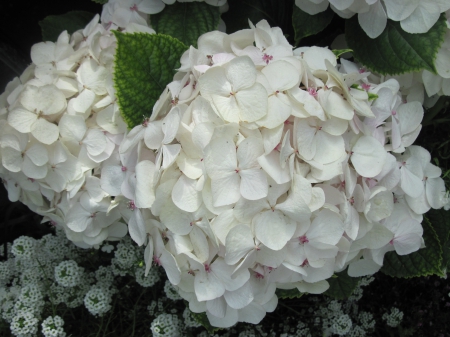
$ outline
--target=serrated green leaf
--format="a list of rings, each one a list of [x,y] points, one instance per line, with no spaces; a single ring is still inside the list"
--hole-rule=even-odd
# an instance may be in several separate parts
[[[432,28],[427,33],[419,34],[411,34],[404,31],[401,27],[399,22],[388,20],[386,28],[381,35],[374,39],[369,38],[360,26],[356,15],[352,18],[346,21],[346,38],[349,48],[353,49],[353,53],[356,59],[372,70],[384,75],[389,74],[393,75],[425,69],[431,72],[436,73],[434,62],[437,53],[444,39],[447,30],[445,14],[442,14],[440,18]]]
[[[335,54],[336,58],[338,58],[342,55],[349,52],[350,53],[354,51],[351,49],[335,49],[331,51]]]
[[[48,16],[39,22],[41,28],[43,41],[51,41],[55,42],[62,31],[66,30],[70,35],[77,30],[82,29],[91,21],[95,14],[89,12],[83,11],[72,11],[61,15],[52,15]]]
[[[400,256],[395,252],[393,251],[386,253],[381,271],[389,276],[396,277],[407,278],[432,275],[434,274],[442,276],[441,268],[442,258],[442,248],[436,233],[429,221],[423,221],[422,225],[424,229],[424,233],[423,237],[425,242],[426,247],[408,255]]]
[[[329,8],[325,11],[322,12],[315,15],[311,15],[303,11],[297,6],[294,4],[293,8],[293,12],[292,21],[295,34],[295,43],[297,46],[302,38],[316,34],[320,32],[327,27],[330,23],[334,16],[334,12]]]
[[[439,240],[443,251],[442,256],[441,270],[445,273],[449,271],[450,267],[450,212],[443,210],[444,209],[437,210],[431,209],[426,215],[426,219],[434,229]]]
[[[226,30],[228,34],[230,34],[240,30],[249,28],[249,19],[253,24],[257,24],[260,20],[267,20],[271,27],[280,27],[284,34],[293,35],[292,22],[292,15],[293,1],[287,0],[282,1],[276,0],[228,0],[229,10],[221,16],[226,25]]]
[[[192,45],[196,48],[198,36],[210,31],[217,30],[220,18],[220,12],[219,7],[209,5],[204,2],[176,2],[172,5],[168,6],[160,13],[151,16],[151,23],[156,32],[169,35],[176,38],[188,46]]]
[[[180,58],[183,53],[188,47],[175,38],[166,35],[158,34],[145,34],[141,33],[129,34],[125,34],[114,31],[118,43],[115,60],[114,76],[114,80],[118,102],[123,117],[129,128],[131,128],[141,123],[144,117],[150,117],[154,105],[167,85],[172,81],[177,68],[180,67]]]
[[[356,287],[360,279],[361,278],[356,278],[348,276],[347,270],[345,270],[335,274],[338,277],[332,277],[327,280],[330,286],[330,288],[323,293],[333,298],[341,300],[346,299],[350,296]]]
[[[195,321],[203,326],[210,334],[215,334],[213,333],[217,331],[221,329],[220,328],[212,326],[209,321],[205,312],[201,313],[195,313],[191,311],[191,315],[195,320]]]
[[[292,289],[288,289],[290,290],[284,289],[276,289],[276,294],[279,299],[289,299],[300,298],[305,294],[303,293],[302,293],[296,288]]]

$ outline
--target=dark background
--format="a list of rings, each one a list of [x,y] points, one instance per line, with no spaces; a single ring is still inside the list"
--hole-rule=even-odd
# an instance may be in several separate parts
[[[42,41],[41,29],[38,22],[42,20],[49,15],[60,15],[73,10],[80,10],[95,13],[101,13],[102,5],[95,3],[90,0],[64,1],[55,1],[23,0],[19,1],[9,0],[0,0],[0,93],[2,93],[7,83],[15,77],[19,75],[27,65],[31,63],[30,54],[31,45]]]

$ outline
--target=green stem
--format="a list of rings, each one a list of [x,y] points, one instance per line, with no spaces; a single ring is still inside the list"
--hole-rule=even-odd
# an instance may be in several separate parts
[[[302,314],[298,311],[293,309],[289,306],[286,305],[281,302],[278,303],[278,304],[283,307],[284,307],[300,316],[302,316]]]

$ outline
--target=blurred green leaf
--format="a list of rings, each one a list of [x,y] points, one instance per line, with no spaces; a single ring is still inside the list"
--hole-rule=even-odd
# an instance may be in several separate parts
[[[343,300],[348,298],[352,293],[356,287],[360,279],[361,278],[356,278],[348,276],[347,270],[345,270],[335,274],[338,277],[332,277],[327,280],[330,286],[330,287],[324,294],[329,296],[335,299]]]
[[[38,23],[41,28],[43,41],[50,41],[55,42],[60,34],[65,30],[70,34],[80,29],[82,29],[91,21],[95,14],[89,12],[83,11],[73,11],[60,15],[52,15],[48,16]]]
[[[373,71],[384,75],[388,74],[393,75],[417,71],[424,69],[428,70],[433,73],[436,73],[434,62],[438,51],[444,39],[447,30],[445,13],[444,12],[436,23],[427,33],[419,34],[411,34],[404,31],[401,27],[399,22],[388,20],[386,28],[381,35],[374,39],[369,38],[359,24],[358,19],[356,15],[346,21],[346,38],[349,48],[353,49],[353,53],[355,58]]]
[[[329,8],[325,11],[322,12],[315,15],[311,15],[303,11],[298,7],[294,4],[293,10],[293,14],[292,21],[294,29],[295,35],[295,43],[297,46],[301,39],[308,36],[314,35],[320,32],[327,27],[330,23],[334,16],[334,12]]]
[[[166,34],[176,38],[188,46],[192,45],[196,48],[198,36],[210,31],[217,30],[219,24],[220,16],[219,7],[209,5],[204,2],[188,2],[186,3],[176,2],[172,5],[168,6],[160,13],[151,16],[152,27],[159,33]]]

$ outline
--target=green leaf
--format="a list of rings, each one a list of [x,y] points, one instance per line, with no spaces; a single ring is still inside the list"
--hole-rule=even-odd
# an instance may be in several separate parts
[[[95,14],[89,12],[83,11],[72,11],[61,15],[52,15],[48,16],[41,21],[39,23],[42,33],[42,37],[44,41],[51,41],[55,42],[62,31],[66,30],[70,34],[80,29],[82,29],[91,21]]]
[[[94,2],[100,4],[104,4],[108,2],[108,0],[91,0]]]
[[[342,55],[346,53],[350,53],[354,51],[351,49],[335,49],[331,51],[335,54],[336,58],[338,58]]]
[[[319,33],[329,25],[334,16],[334,12],[329,8],[325,11],[315,15],[311,15],[301,10],[298,6],[294,5],[293,10],[292,22],[293,24],[295,35],[295,44],[298,45],[301,39],[305,37],[313,35]]]
[[[208,332],[208,333],[213,334],[217,331],[221,329],[211,325],[209,321],[205,312],[201,313],[195,313],[191,311],[190,313],[197,323],[201,324]],[[185,305],[188,307],[188,304]]]
[[[387,253],[384,258],[384,264],[381,271],[389,276],[407,278],[432,275],[434,274],[442,276],[441,266],[442,260],[442,248],[436,233],[429,221],[423,221],[422,225],[424,229],[424,233],[423,237],[425,242],[426,247],[408,255],[400,256],[395,252],[392,251]]]
[[[449,212],[442,209],[436,210],[432,209],[426,214],[426,219],[434,229],[439,240],[443,251],[442,256],[441,270],[445,274],[449,271],[450,267],[450,216]]]
[[[368,100],[371,101],[376,100],[379,96],[376,94],[368,92]]]
[[[381,74],[402,74],[408,72],[418,71],[425,69],[431,72],[436,73],[434,62],[437,53],[444,39],[447,30],[445,14],[442,14],[440,18],[432,28],[427,33],[419,34],[411,34],[404,31],[401,27],[399,22],[388,20],[386,28],[381,35],[374,39],[369,38],[360,26],[356,15],[352,18],[346,21],[346,38],[349,48],[353,49],[353,53],[356,59],[372,70]]]
[[[279,299],[289,299],[300,298],[305,294],[303,293],[302,293],[296,288],[292,289],[288,289],[290,290],[284,289],[276,289],[276,294]]]
[[[227,34],[230,34],[240,30],[249,28],[249,20],[254,24],[256,24],[263,19],[268,21],[271,27],[280,27],[284,34],[293,34],[292,27],[292,15],[293,1],[286,0],[282,1],[276,0],[228,0],[229,10],[221,16],[224,21],[225,21]]]
[[[123,117],[129,128],[131,128],[141,123],[144,117],[150,117],[154,105],[167,85],[172,81],[177,68],[180,67],[180,58],[183,53],[188,47],[175,38],[166,35],[137,33],[133,34],[124,34],[117,31],[114,31],[118,43],[115,60],[114,76],[114,80],[118,102]]]
[[[341,300],[346,299],[351,295],[359,282],[360,278],[356,278],[348,276],[347,270],[345,270],[335,274],[338,277],[332,277],[327,280],[331,287],[323,294],[325,294],[335,299]]]
[[[156,32],[169,35],[178,39],[182,42],[189,46],[192,45],[196,48],[198,36],[210,31],[217,30],[220,18],[220,12],[219,7],[209,5],[204,2],[192,2],[186,3],[176,2],[172,5],[164,7],[166,8],[161,12],[151,16],[151,23]]]

